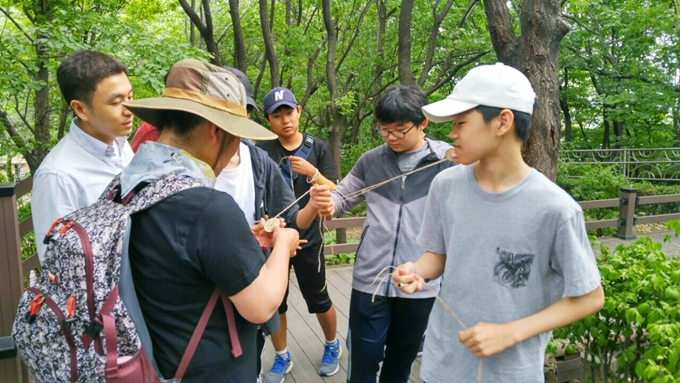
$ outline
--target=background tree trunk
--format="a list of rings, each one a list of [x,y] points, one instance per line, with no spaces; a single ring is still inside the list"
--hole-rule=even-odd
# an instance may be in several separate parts
[[[342,116],[337,106],[336,102],[338,95],[336,68],[335,64],[337,48],[337,20],[332,19],[330,0],[322,0],[322,8],[324,24],[327,34],[326,80],[330,97],[329,110],[331,125],[328,129],[329,144],[337,169],[340,169],[340,150],[342,138],[341,135],[341,127]],[[340,243],[346,242],[346,230],[336,230],[336,240]]]
[[[270,68],[271,88],[273,88],[281,86],[279,71],[279,62],[275,52],[272,37],[272,32],[271,25],[268,18],[268,7],[267,0],[259,0],[260,19],[265,48],[265,56]],[[271,12],[273,22],[273,17],[275,10],[273,1]]]
[[[233,66],[245,73],[247,69],[246,52],[245,42],[240,19],[239,10],[239,0],[229,0],[229,11],[231,18],[234,32],[233,39],[234,43]]]
[[[513,30],[509,10],[504,0],[484,0],[487,23],[494,49],[500,61],[516,68],[525,74],[530,81],[539,100],[533,112],[531,135],[525,146],[524,157],[527,163],[540,171],[552,180],[556,179],[558,162],[561,127],[559,97],[559,64],[560,42],[570,29],[570,25],[562,18],[559,0],[523,0],[521,4],[521,36],[516,36]]]
[[[417,85],[411,67],[411,23],[413,7],[413,0],[402,0],[401,8],[399,18],[398,47],[398,72],[399,80],[402,85]]]

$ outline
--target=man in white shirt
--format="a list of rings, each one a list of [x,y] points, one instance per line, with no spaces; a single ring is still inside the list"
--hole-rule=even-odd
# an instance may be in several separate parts
[[[50,151],[34,174],[33,193],[31,201],[33,222],[39,259],[43,262],[47,245],[43,241],[52,223],[57,219],[95,202],[108,184],[132,159],[133,153],[126,139],[132,128],[133,114],[121,104],[132,99],[132,87],[127,76],[128,72],[126,66],[103,53],[92,51],[79,51],[64,59],[57,69],[57,79],[62,95],[76,116],[71,123],[69,133]]]

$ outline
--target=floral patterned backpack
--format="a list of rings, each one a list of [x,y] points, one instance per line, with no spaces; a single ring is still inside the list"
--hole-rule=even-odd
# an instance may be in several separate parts
[[[46,235],[47,250],[38,283],[26,290],[21,298],[13,328],[12,336],[34,382],[104,382],[111,383],[134,382],[177,382],[181,379],[191,359],[216,302],[221,298],[225,307],[234,357],[238,357],[241,352],[234,320],[233,307],[227,297],[215,290],[194,332],[174,379],[165,380],[159,376],[153,356],[152,344],[135,293],[127,250],[131,223],[130,215],[147,208],[176,193],[194,187],[211,187],[202,181],[186,176],[171,175],[141,187],[121,198],[119,178],[115,178],[96,203],[56,221]]]

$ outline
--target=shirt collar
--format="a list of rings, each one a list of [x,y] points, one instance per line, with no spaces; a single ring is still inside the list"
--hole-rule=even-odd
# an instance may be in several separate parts
[[[122,151],[127,139],[125,136],[114,138],[114,144],[117,148],[107,144],[91,136],[81,129],[76,123],[76,117],[71,121],[69,134],[76,143],[88,152],[98,158],[103,159],[106,157],[118,157]]]

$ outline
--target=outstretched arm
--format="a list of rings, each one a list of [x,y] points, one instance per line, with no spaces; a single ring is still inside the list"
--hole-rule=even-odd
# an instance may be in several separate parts
[[[499,353],[534,336],[572,323],[597,312],[604,306],[604,294],[601,284],[596,289],[582,296],[576,297],[566,297],[543,310],[533,315],[505,324],[495,324],[481,322],[466,330],[459,332],[459,340],[474,354],[480,358],[491,356]]]

